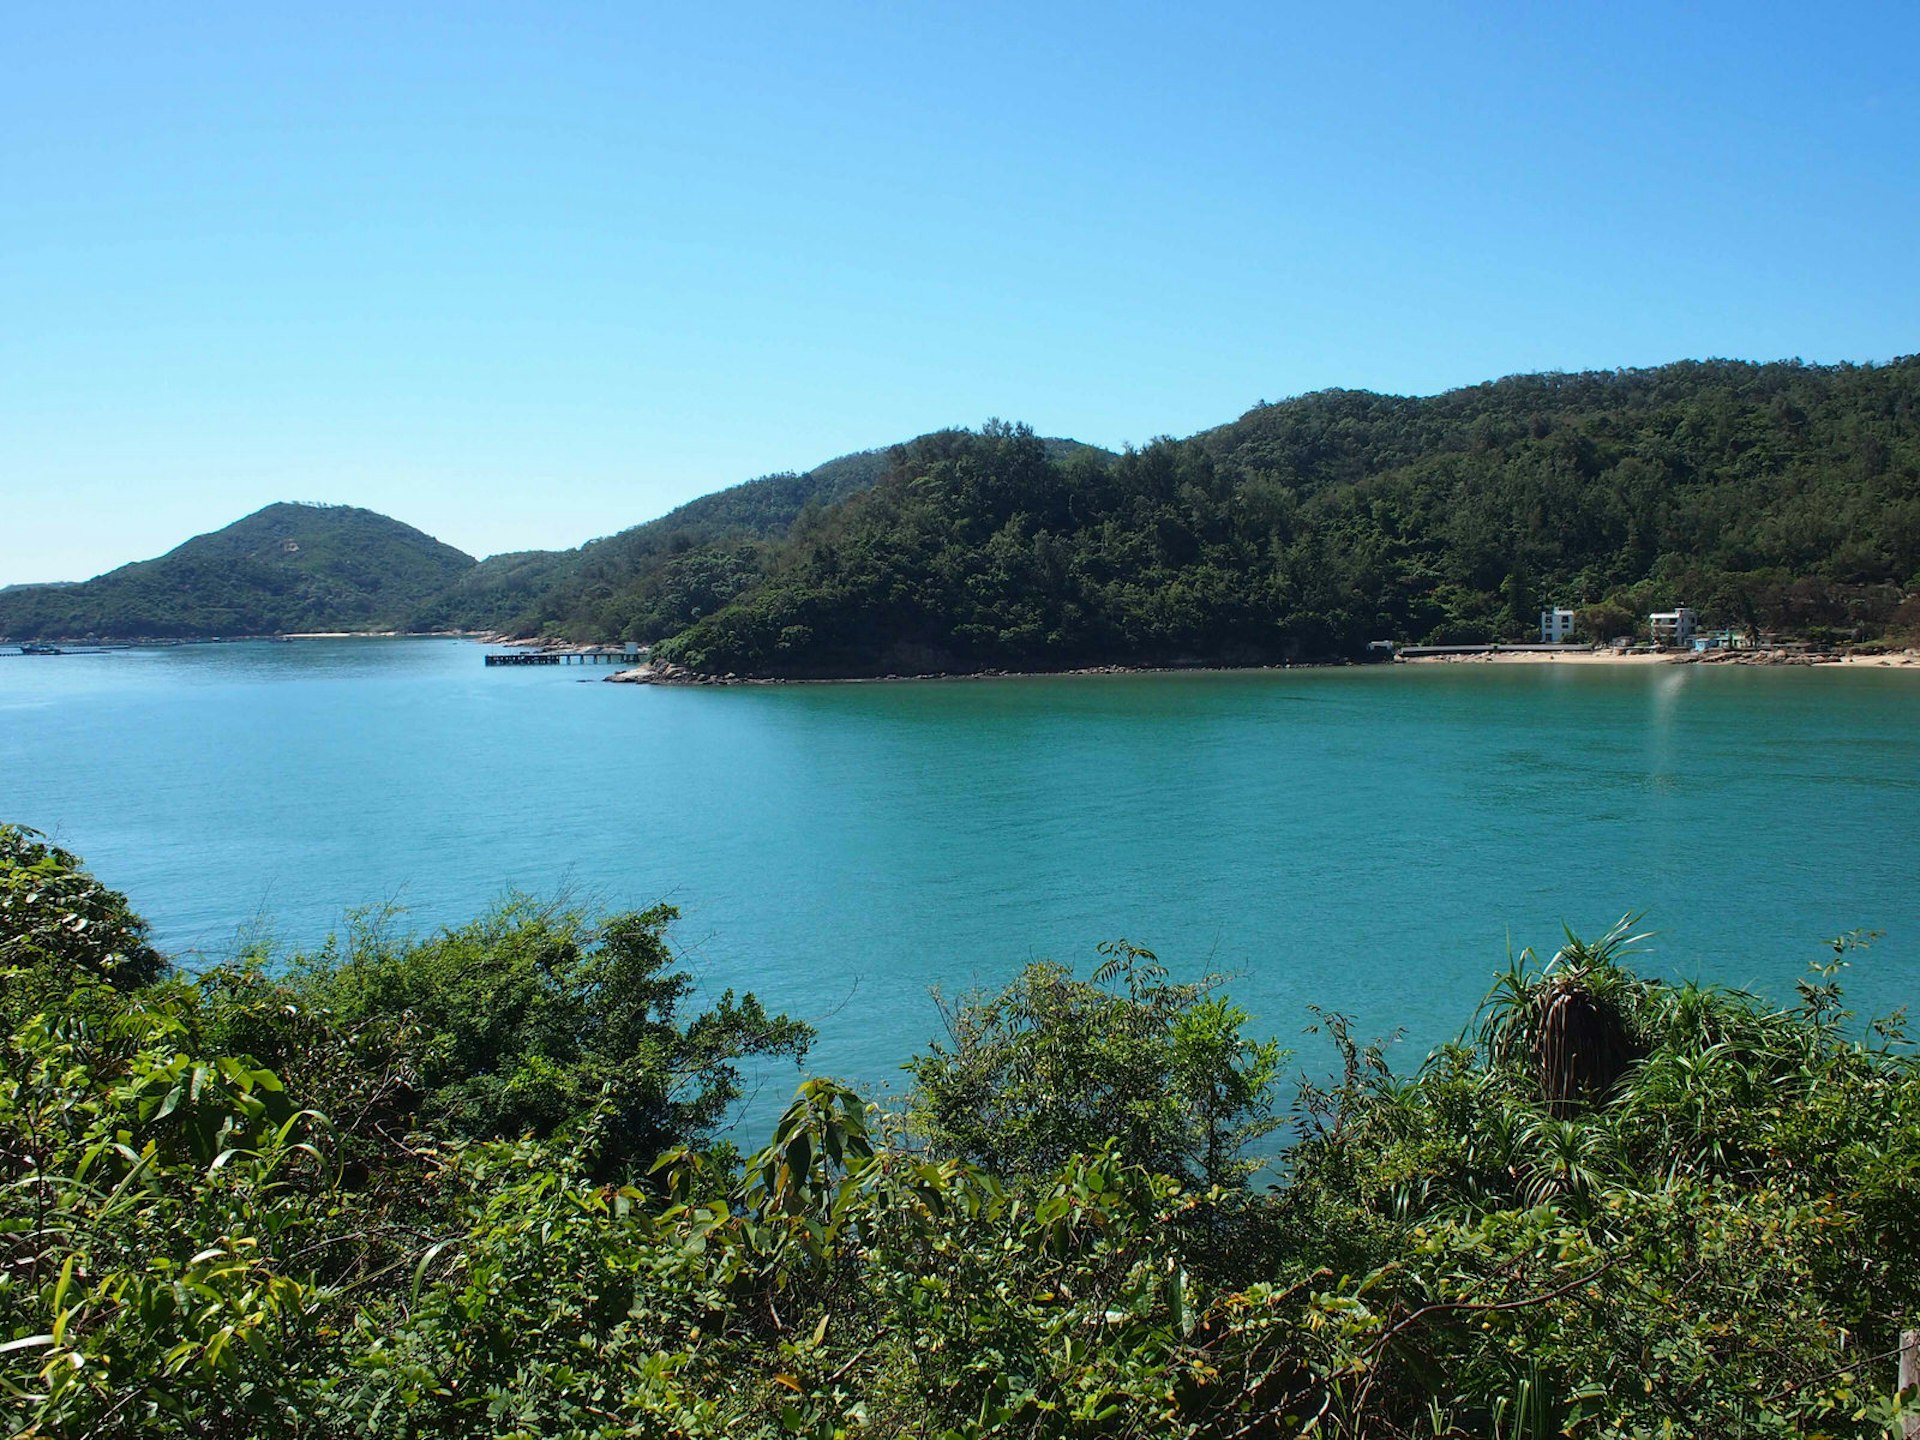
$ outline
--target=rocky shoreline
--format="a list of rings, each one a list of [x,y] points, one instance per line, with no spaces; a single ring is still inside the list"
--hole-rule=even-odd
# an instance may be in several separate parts
[[[1217,674],[1277,672],[1285,670],[1365,668],[1355,661],[1336,661],[1249,665],[1135,665],[1113,664],[1054,670],[1027,671],[995,669],[955,672],[891,673],[880,675],[831,677],[770,677],[733,674],[711,675],[663,662],[654,662],[604,677],[606,683],[698,686],[820,684],[862,684],[913,681],[958,681],[1162,674]]]
[[[1042,671],[995,670],[804,678],[703,673],[664,661],[648,663],[603,677],[605,683],[695,687],[812,684],[859,684],[910,681],[951,681],[1156,674],[1254,673],[1296,669],[1361,668],[1351,661],[1249,666],[1106,665]],[[1521,663],[1540,664],[1562,662],[1761,666],[1765,667],[1920,668],[1920,651],[1911,649],[1874,654],[1805,653],[1776,650],[1693,652],[1618,656],[1610,652],[1564,656],[1511,653],[1425,657],[1400,663],[1429,664]]]
[[[1872,667],[1879,668],[1920,668],[1920,651],[1908,649],[1901,651],[1854,653],[1822,652],[1801,653],[1782,651],[1716,651],[1676,656],[1674,663],[1712,665],[1781,666],[1834,666],[1846,668]]]

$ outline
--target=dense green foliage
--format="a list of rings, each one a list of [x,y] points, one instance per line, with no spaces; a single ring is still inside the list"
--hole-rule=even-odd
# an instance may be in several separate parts
[[[0,835],[0,895],[35,897],[0,919],[0,1399],[11,1434],[110,1436],[1407,1436],[1884,1436],[1897,1418],[1892,1350],[1899,1319],[1920,1309],[1920,1075],[1893,1026],[1852,1024],[1835,981],[1847,941],[1784,1011],[1745,995],[1643,981],[1622,966],[1625,934],[1514,965],[1467,1034],[1403,1079],[1327,1018],[1347,1064],[1337,1083],[1304,1087],[1277,1186],[1196,1161],[1209,1118],[1257,1132],[1276,1058],[1208,988],[1170,985],[1144,952],[1118,946],[1095,983],[1044,966],[953,1010],[953,1045],[915,1062],[924,1134],[825,1080],[806,1081],[765,1147],[744,1158],[710,1141],[732,1061],[755,1048],[794,1055],[804,1033],[740,1001],[679,1020],[686,982],[669,971],[658,910],[605,923],[527,906],[420,943],[363,925],[327,954],[115,985],[136,922],[65,854],[12,829]],[[1052,1119],[1085,1132],[1049,1151]],[[1008,1156],[999,1175],[957,1152]],[[955,1128],[961,1096],[978,1105],[963,1137]]]
[[[883,451],[844,456],[803,474],[770,475],[698,498],[658,518],[568,551],[522,552],[490,557],[412,615],[414,629],[482,629],[574,640],[651,639],[679,628],[730,598],[759,574],[759,542],[784,534],[808,507],[829,505],[872,483],[884,467]]]
[[[767,578],[675,639],[660,653],[695,670],[806,676],[1123,663],[1240,663],[1356,656],[1371,639],[1442,643],[1531,638],[1543,604],[1576,606],[1588,638],[1643,635],[1647,610],[1691,603],[1709,625],[1846,640],[1920,628],[1920,359],[1876,367],[1686,363],[1649,371],[1517,377],[1424,400],[1334,391],[1268,406],[1186,441],[1160,441],[1109,464],[1052,460],[1021,427],[931,436],[904,451],[886,479],[797,534],[766,564]]]
[[[77,857],[36,833],[12,825],[0,825],[0,965],[30,964],[54,985],[75,985],[85,978],[103,979],[123,989],[152,984],[166,971],[166,961],[149,943],[147,923],[131,911],[123,895],[106,887],[82,867]]]
[[[760,580],[771,544],[820,511],[874,484],[889,466],[890,449],[841,456],[807,472],[770,475],[700,497],[656,519],[567,551],[524,551],[496,555],[478,562],[394,520],[352,507],[275,504],[220,531],[196,537],[165,556],[79,583],[0,587],[0,637],[18,640],[199,638],[335,630],[482,630],[577,641],[656,638],[679,631]],[[1072,441],[1044,441],[1051,454],[1100,453]]]
[[[741,1092],[743,1058],[801,1060],[811,1038],[810,1028],[729,991],[697,1016],[684,1017],[694,982],[676,969],[663,935],[676,913],[665,905],[592,923],[577,911],[517,899],[476,922],[421,939],[393,934],[377,915],[357,922],[348,937],[271,974],[265,955],[211,971],[200,982],[211,999],[206,1041],[219,1050],[246,1054],[291,1078],[305,1078],[309,1066],[335,1064],[309,1028],[287,1026],[287,1009],[325,1018],[323,1032],[379,1046],[377,1068],[396,1081],[406,1113],[387,1117],[395,1124],[468,1139],[546,1138],[572,1132],[584,1116],[594,1115],[593,1164],[607,1175],[642,1166],[671,1145],[712,1136]]]
[[[792,532],[810,530],[820,513],[871,487],[889,470],[893,450],[879,449],[843,456],[806,472],[769,475],[696,499],[659,518],[569,551],[492,557],[414,616],[415,628],[487,628],[524,636],[586,641],[634,640],[647,643],[680,631],[762,581],[777,544]],[[1070,440],[1042,440],[1050,455],[1104,454]]]
[[[915,1081],[908,1120],[935,1155],[960,1157],[1003,1176],[1039,1176],[1111,1143],[1126,1161],[1203,1186],[1237,1183],[1257,1168],[1247,1149],[1279,1126],[1272,1112],[1274,1088],[1285,1056],[1274,1043],[1250,1041],[1242,1034],[1249,1016],[1215,992],[1218,980],[1173,984],[1150,951],[1119,943],[1102,946],[1106,958],[1089,983],[1058,964],[1036,963],[998,995],[976,995],[945,1011],[950,1040],[908,1064]]]
[[[1126,664],[1265,663],[1357,657],[1373,639],[1450,644],[1532,638],[1540,607],[1574,606],[1582,639],[1644,636],[1646,612],[1689,603],[1709,626],[1819,640],[1920,639],[1920,358],[1870,366],[1689,362],[1641,371],[1519,376],[1423,399],[1334,390],[1257,408],[1229,425],[1120,456],[994,422],[978,434],[947,432],[732,487],[574,551],[501,554],[478,564],[398,523],[344,507],[276,506],[162,556],[79,585],[0,590],[0,633],[15,639],[237,635],[320,629],[483,629],[580,641],[668,641],[661,656],[707,673],[824,676]]]
[[[0,635],[19,640],[95,637],[121,639],[231,637],[342,629],[374,630],[399,626],[428,598],[439,593],[474,565],[471,557],[399,522],[357,507],[284,504],[270,505],[220,530],[193,538],[158,559],[130,564],[81,584],[15,587],[0,593]]]

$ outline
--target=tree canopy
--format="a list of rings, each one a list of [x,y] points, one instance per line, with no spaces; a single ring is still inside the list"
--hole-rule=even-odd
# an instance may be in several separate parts
[[[473,558],[385,515],[349,506],[273,504],[220,530],[195,537],[156,559],[127,565],[80,584],[13,587],[0,593],[0,634],[17,640],[97,638],[128,639],[254,636],[340,629],[371,630],[401,627],[416,608],[448,587],[474,566]]]
[[[1274,1042],[1245,1036],[1248,1015],[1216,992],[1221,981],[1174,983],[1150,951],[1116,942],[1101,947],[1105,959],[1087,982],[1054,962],[1034,963],[999,993],[973,995],[946,1009],[948,1039],[907,1063],[915,1083],[908,1110],[910,1123],[936,1154],[958,1156],[1001,1175],[1033,1176],[1053,1172],[1073,1156],[1111,1145],[1123,1160],[1203,1186],[1236,1183],[1259,1166],[1248,1151],[1280,1125],[1273,1103],[1284,1054]]]
[[[1423,399],[1334,390],[1267,405],[1185,440],[1162,439],[1120,456],[997,421],[734,486],[576,550],[469,558],[389,519],[344,507],[274,506],[163,556],[81,584],[0,590],[0,633],[13,638],[211,636],[327,629],[483,629],[580,641],[668,641],[662,656],[705,673],[830,676],[1124,664],[1265,663],[1357,657],[1370,641],[1462,643],[1529,638],[1542,606],[1575,608],[1582,639],[1642,634],[1648,611],[1689,604],[1709,626],[1833,641],[1920,636],[1920,359],[1874,366],[1687,362],[1647,370],[1516,376]]]
[[[1212,985],[1174,983],[1137,947],[1114,945],[1090,982],[1044,966],[955,1009],[953,1034],[913,1063],[920,1094],[905,1115],[885,1115],[833,1080],[808,1078],[761,1146],[742,1156],[712,1129],[736,1057],[799,1055],[805,1030],[741,1000],[700,1008],[663,947],[663,910],[596,920],[525,904],[418,941],[366,924],[332,949],[132,981],[120,964],[140,934],[124,903],[69,857],[15,831],[0,854],[0,895],[46,897],[0,907],[0,1406],[19,1434],[109,1437],[880,1437],[1398,1437],[1885,1436],[1917,1398],[1895,1392],[1898,1329],[1920,1304],[1920,1072],[1896,1017],[1865,1024],[1846,1012],[1839,979],[1858,937],[1840,937],[1789,1004],[1635,975],[1627,929],[1514,961],[1460,1037],[1402,1075],[1328,1015],[1342,1071],[1301,1087],[1267,1184],[1224,1159],[1231,1137],[1260,1133],[1279,1056]]]
[[[1161,440],[1109,462],[1049,457],[1025,427],[998,424],[926,438],[900,452],[885,480],[795,532],[765,565],[766,577],[672,639],[661,656],[703,672],[808,676],[1132,664],[1263,663],[1356,657],[1371,639],[1453,644],[1530,638],[1540,606],[1577,608],[1587,639],[1643,633],[1647,611],[1691,604],[1709,625],[1844,640],[1920,630],[1920,359],[1876,367],[1689,363],[1645,371],[1518,377],[1422,400],[1335,390],[1273,405],[1185,441]]]

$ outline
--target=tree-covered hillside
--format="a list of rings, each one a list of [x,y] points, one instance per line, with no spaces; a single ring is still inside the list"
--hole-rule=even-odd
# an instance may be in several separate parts
[[[693,500],[659,517],[571,550],[516,552],[489,557],[413,614],[413,629],[497,629],[515,635],[584,639],[624,638],[630,611],[673,586],[658,575],[677,557],[727,541],[742,543],[782,534],[808,505],[828,505],[874,482],[885,469],[885,450],[843,456],[802,474],[789,472],[758,478]]]
[[[859,452],[834,459],[803,473],[782,473],[756,479],[695,499],[659,518],[566,552],[531,552],[489,558],[414,616],[415,628],[495,629],[526,637],[546,636],[574,640],[655,640],[681,630],[760,581],[771,546],[799,523],[874,485],[887,471],[898,446]],[[1105,453],[1066,439],[1040,442],[1055,457]]]
[[[196,638],[343,629],[381,629],[401,625],[426,598],[442,591],[474,566],[473,558],[385,515],[354,507],[279,503],[264,508],[220,530],[195,537],[155,560],[132,563],[81,584],[24,586],[0,592],[0,634],[18,640],[49,638]]]
[[[656,519],[571,550],[510,552],[479,561],[389,517],[347,506],[274,504],[219,531],[196,537],[156,560],[132,564],[85,582],[0,588],[0,639],[199,638],[316,630],[495,630],[531,637],[650,640],[679,631],[760,579],[766,550],[798,521],[873,485],[888,469],[896,446],[841,456],[807,472],[768,475],[698,498]],[[1106,454],[1069,440],[1042,441],[1051,455]]]
[[[162,556],[80,584],[0,590],[0,634],[12,638],[181,638],[323,629],[486,629],[583,641],[667,641],[662,655],[701,671],[804,676],[1129,664],[1256,663],[1353,657],[1373,639],[1445,643],[1527,638],[1543,605],[1577,607],[1583,639],[1643,633],[1646,612],[1689,603],[1710,626],[1838,640],[1920,635],[1920,358],[1873,366],[1688,362],[1645,371],[1520,376],[1423,399],[1334,390],[1258,408],[1225,427],[1118,455],[994,422],[978,435],[955,430],[734,486],[577,550],[497,555],[480,564],[402,524],[357,508],[276,505]]]
[[[707,672],[825,675],[1121,663],[1240,663],[1353,656],[1374,638],[1447,643],[1526,638],[1543,604],[1574,605],[1590,639],[1642,632],[1647,610],[1690,603],[1708,624],[1840,639],[1920,627],[1912,591],[1920,576],[1920,358],[1876,367],[1690,362],[1648,371],[1516,377],[1423,400],[1331,391],[1265,407],[1187,441],[1161,440],[1108,464],[1054,458],[1021,426],[930,436],[900,452],[883,482],[796,533],[764,562],[766,577],[662,647],[663,656]]]

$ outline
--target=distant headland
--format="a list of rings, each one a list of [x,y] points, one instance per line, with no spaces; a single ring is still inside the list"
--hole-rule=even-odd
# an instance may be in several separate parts
[[[1872,366],[1691,361],[1645,370],[1515,376],[1422,399],[1334,389],[1259,407],[1218,428],[1118,454],[995,421],[744,483],[575,550],[471,557],[389,517],[350,507],[276,504],[160,556],[81,583],[0,589],[0,636],[15,644],[367,632],[489,632],[527,641],[650,645],[655,660],[699,676],[796,679],[1342,662],[1409,647],[1483,647],[1551,638],[1618,647],[1650,640],[1648,618],[1686,613],[1732,648],[1885,651],[1875,662],[1897,667],[1920,638],[1920,357]]]

